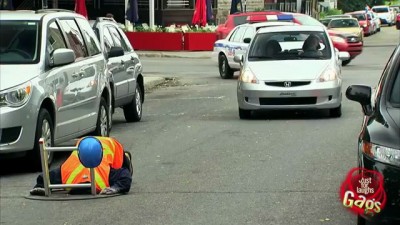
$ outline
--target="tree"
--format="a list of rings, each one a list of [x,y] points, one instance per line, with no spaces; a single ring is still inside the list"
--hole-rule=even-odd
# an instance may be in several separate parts
[[[371,7],[377,5],[383,5],[385,4],[385,0],[343,0],[338,0],[338,8],[342,10],[344,12],[350,12],[354,11],[365,10],[365,6],[368,4]]]

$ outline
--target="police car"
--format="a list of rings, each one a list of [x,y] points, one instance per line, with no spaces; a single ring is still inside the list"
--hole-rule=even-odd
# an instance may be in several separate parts
[[[238,54],[244,55],[248,47],[251,40],[254,36],[258,29],[263,27],[295,25],[300,25],[300,24],[293,22],[294,17],[290,14],[282,14],[280,15],[259,15],[249,16],[247,19],[248,23],[240,25],[234,28],[228,35],[225,39],[222,39],[215,42],[213,51],[212,56],[213,60],[218,63],[219,71],[221,78],[226,79],[232,78],[235,71],[240,70],[240,64],[233,60],[234,56]]]

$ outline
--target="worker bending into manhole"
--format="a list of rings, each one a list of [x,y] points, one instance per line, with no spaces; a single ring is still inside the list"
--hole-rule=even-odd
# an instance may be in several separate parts
[[[74,150],[64,163],[58,168],[54,169],[49,172],[50,182],[52,184],[73,184],[90,183],[90,169],[83,166],[84,165],[92,164],[91,160],[95,160],[99,157],[102,157],[101,162],[95,169],[95,178],[96,192],[104,195],[108,195],[120,193],[128,193],[131,187],[133,170],[130,153],[124,151],[122,144],[113,138],[107,137],[86,137],[79,140],[77,147],[78,152]],[[37,182],[33,189],[30,192],[31,195],[37,195],[44,196],[45,194],[43,174],[40,174],[37,178]],[[90,194],[90,188],[74,188],[69,191],[70,194]],[[102,156],[94,155],[93,154],[98,152],[102,152]]]

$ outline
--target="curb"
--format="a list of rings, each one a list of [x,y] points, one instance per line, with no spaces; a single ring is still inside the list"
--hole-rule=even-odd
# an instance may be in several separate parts
[[[155,52],[156,53],[135,52],[137,53],[139,57],[144,57],[165,58],[183,58],[202,59],[207,59],[211,58],[211,52],[210,54],[204,53],[206,54],[199,55],[195,53],[194,54],[189,52],[186,52],[182,54],[167,53]]]
[[[145,92],[146,92],[165,82],[166,79],[163,77],[148,77],[144,76],[144,82]]]

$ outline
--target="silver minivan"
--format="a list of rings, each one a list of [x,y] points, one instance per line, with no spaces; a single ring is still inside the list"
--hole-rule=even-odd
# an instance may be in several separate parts
[[[111,92],[106,75],[106,62],[95,34],[86,18],[72,12],[67,12],[63,10],[41,10],[37,11],[0,11],[0,18],[1,35],[0,40],[0,154],[7,153],[27,153],[27,158],[34,168],[40,169],[40,162],[38,142],[39,138],[43,137],[47,146],[52,146],[59,143],[91,133],[94,135],[105,136],[109,135]],[[53,156],[49,154],[49,163]]]

